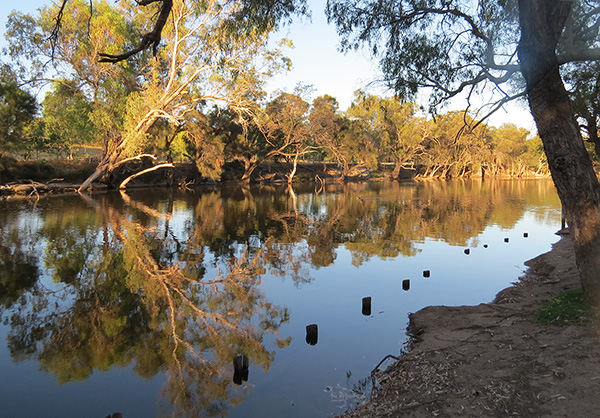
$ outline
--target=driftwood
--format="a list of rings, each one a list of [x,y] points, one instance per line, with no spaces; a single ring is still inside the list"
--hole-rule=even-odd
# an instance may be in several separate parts
[[[11,182],[4,186],[0,186],[0,195],[25,195],[28,197],[35,196],[39,198],[40,193],[46,193],[50,191],[48,184],[56,181],[60,181],[63,179],[53,179],[46,183],[42,183],[31,180],[22,180],[15,182]]]

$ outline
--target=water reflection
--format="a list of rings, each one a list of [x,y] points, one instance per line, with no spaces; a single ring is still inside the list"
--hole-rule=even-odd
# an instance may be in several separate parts
[[[7,203],[0,213],[0,306],[9,329],[7,344],[13,361],[35,359],[43,371],[52,374],[59,383],[86,380],[93,372],[132,365],[134,372],[147,379],[163,373],[167,378],[163,394],[177,416],[226,416],[229,406],[241,403],[245,392],[234,387],[248,382],[250,365],[268,371],[277,353],[264,342],[271,337],[279,350],[290,346],[291,337],[280,334],[280,328],[291,319],[287,308],[268,298],[259,286],[265,274],[291,280],[298,288],[312,284],[311,272],[334,264],[341,245],[351,252],[353,266],[363,265],[375,256],[381,259],[416,255],[420,250],[418,244],[430,238],[465,247],[491,223],[510,229],[529,207],[542,206],[557,200],[550,182],[435,182],[404,185],[384,182],[327,186],[317,194],[307,189],[286,190],[225,188],[192,193],[173,191],[145,191],[41,200],[37,207],[29,207],[27,202]],[[306,325],[306,343],[314,347],[318,341],[318,324]],[[362,315],[371,316],[371,296],[362,299]],[[404,279],[401,289],[410,290],[410,279]],[[548,216],[546,212],[533,210],[539,217]],[[430,270],[423,270],[423,277],[430,278]]]
[[[225,415],[226,404],[240,402],[240,395],[230,390],[230,360],[239,352],[245,352],[241,380],[247,380],[248,358],[257,366],[268,369],[275,355],[261,344],[266,333],[278,334],[278,327],[289,319],[286,309],[268,303],[258,288],[262,270],[263,252],[259,250],[230,256],[226,267],[216,277],[206,278],[201,260],[203,251],[199,242],[179,242],[168,226],[169,216],[164,216],[125,196],[121,201],[105,194],[97,198],[83,198],[92,210],[59,211],[47,215],[35,238],[44,240],[43,268],[50,273],[54,287],[31,279],[38,267],[29,260],[26,269],[15,255],[25,251],[16,234],[3,234],[2,253],[11,255],[11,259],[3,258],[4,269],[19,274],[3,275],[2,300],[6,306],[13,306],[12,312],[6,317],[10,330],[7,340],[11,356],[17,361],[35,357],[43,371],[54,374],[59,383],[88,379],[93,371],[134,364],[133,370],[145,379],[166,371],[168,378],[164,393],[170,403],[176,407],[178,416],[195,416],[203,411],[212,416]],[[290,341],[279,339],[279,344],[284,347]],[[166,223],[159,227],[159,217]]]

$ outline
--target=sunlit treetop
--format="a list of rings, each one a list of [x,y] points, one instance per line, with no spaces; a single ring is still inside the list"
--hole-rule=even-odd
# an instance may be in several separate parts
[[[305,0],[135,0],[138,6],[147,7],[149,19],[154,19],[150,26],[150,30],[141,36],[139,43],[128,50],[117,54],[103,52],[99,53],[99,61],[113,63],[123,61],[141,52],[151,48],[155,56],[158,52],[158,48],[160,44],[163,30],[174,6],[174,2],[192,2],[196,13],[201,14],[210,9],[231,9],[229,21],[229,30],[232,37],[240,36],[249,31],[265,33],[274,30],[279,23],[289,23],[293,15],[309,15]],[[56,16],[54,28],[51,35],[53,45],[57,44],[62,25],[65,8],[69,0],[63,0]],[[90,10],[94,6],[90,0]]]

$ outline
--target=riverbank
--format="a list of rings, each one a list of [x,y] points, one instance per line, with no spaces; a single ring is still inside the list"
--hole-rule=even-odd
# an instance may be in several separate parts
[[[565,290],[580,287],[571,239],[567,235],[554,245],[552,250],[527,262],[528,270],[517,284],[500,292],[492,303],[475,306],[444,307],[440,306],[427,307],[412,315],[409,328],[414,340],[411,349],[385,372],[377,375],[380,386],[370,401],[351,413],[344,414],[343,418],[374,417],[506,417],[511,416],[534,417],[596,417],[600,408],[600,334],[598,325],[594,320],[564,326],[542,325],[534,317],[544,303]]]

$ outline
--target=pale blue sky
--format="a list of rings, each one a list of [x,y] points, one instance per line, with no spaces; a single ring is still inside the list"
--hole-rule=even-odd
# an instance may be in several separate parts
[[[339,39],[334,26],[327,24],[327,20],[324,12],[326,0],[309,0],[308,4],[312,12],[312,21],[302,20],[297,19],[291,26],[283,28],[280,32],[281,36],[291,39],[295,47],[286,54],[292,59],[293,68],[291,72],[276,77],[270,85],[291,91],[298,82],[314,85],[315,91],[313,98],[319,95],[328,94],[337,98],[341,109],[345,110],[350,104],[355,90],[362,88],[381,78],[377,66],[377,62],[370,57],[367,51],[351,51],[345,54],[338,51]],[[380,89],[376,94],[382,94]]]
[[[314,85],[315,90],[312,98],[322,94],[329,94],[337,98],[340,103],[340,109],[345,110],[351,102],[354,90],[362,88],[377,77],[377,66],[370,58],[367,53],[354,52],[343,54],[337,51],[338,37],[334,27],[327,24],[324,12],[326,0],[309,0],[309,5],[312,11],[312,22],[307,19],[301,20],[297,19],[291,26],[284,27],[278,35],[292,39],[295,47],[286,53],[292,60],[293,67],[292,71],[278,76],[268,84],[270,89],[292,91],[298,83]],[[22,12],[32,13],[39,7],[50,4],[52,0],[22,0],[18,2],[0,0],[0,19],[2,23],[2,32],[4,32],[7,17],[10,12],[16,9]],[[5,44],[2,38],[1,45]]]
[[[324,12],[326,0],[307,0],[312,13],[312,21],[296,19],[292,25],[283,28],[278,35],[291,39],[295,46],[285,54],[291,58],[293,67],[292,71],[275,77],[269,84],[269,89],[274,90],[280,89],[291,92],[298,83],[313,85],[314,89],[312,99],[325,93],[337,97],[341,110],[345,110],[350,104],[355,90],[366,87],[381,78],[376,61],[371,58],[366,50],[349,52],[344,54],[338,51],[339,39],[334,26],[328,25]],[[527,109],[514,105],[509,107],[507,112],[501,110],[489,122],[498,126],[504,122],[513,122],[534,132],[532,120]],[[53,0],[25,0],[17,1],[0,0],[0,20],[3,34],[8,14],[13,10],[31,13],[41,6],[48,4]],[[369,91],[375,94],[386,94],[383,90],[372,87]],[[5,44],[2,38],[0,46]],[[459,108],[461,103],[455,103]]]

